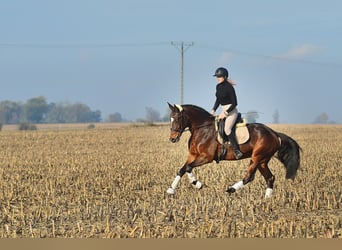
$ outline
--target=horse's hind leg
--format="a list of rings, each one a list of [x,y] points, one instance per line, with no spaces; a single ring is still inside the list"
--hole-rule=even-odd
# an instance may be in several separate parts
[[[258,168],[260,172],[263,176],[267,184],[266,192],[265,195],[265,199],[267,198],[271,198],[272,195],[275,178],[274,176],[268,167],[267,162],[266,162],[262,164],[260,164],[262,165]]]
[[[226,190],[226,192],[231,193],[233,193],[239,189],[240,189],[245,185],[250,182],[254,180],[255,174],[257,169],[259,165],[259,163],[251,160],[250,163],[250,165],[247,171],[247,172],[242,180],[236,183]]]

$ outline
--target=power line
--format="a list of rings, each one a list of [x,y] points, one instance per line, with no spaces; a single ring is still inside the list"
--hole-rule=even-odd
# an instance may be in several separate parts
[[[186,43],[182,41],[183,42],[171,42],[171,45],[175,46],[179,51],[181,54],[181,61],[180,78],[180,87],[181,91],[180,96],[180,102],[181,106],[183,104],[184,90],[184,54],[186,50],[190,48],[190,47],[194,45],[194,42],[188,43]]]
[[[62,48],[60,49],[69,48],[95,48],[128,47],[134,47],[155,46],[167,45],[170,43],[168,42],[155,42],[153,43],[74,43],[76,44],[68,43],[0,43],[0,47],[9,48],[24,48],[41,49]]]
[[[131,43],[127,42],[123,43],[0,43],[0,48],[19,49],[77,49],[82,48],[97,49],[129,47],[143,47],[164,46],[169,45],[169,42],[162,41],[160,42],[149,42]],[[229,51],[238,55],[250,57],[263,58],[263,59],[279,61],[294,63],[307,64],[327,66],[336,67],[341,67],[342,63],[336,62],[321,62],[298,59],[294,59],[278,56],[273,56],[251,52],[238,50],[230,48],[225,47],[221,47],[214,45],[196,43],[198,48],[207,50],[218,51]],[[195,43],[174,42],[170,43],[175,46],[182,53],[179,47],[183,43],[184,47],[191,46]]]
[[[280,61],[292,63],[308,64],[317,65],[333,66],[338,67],[342,66],[342,64],[337,62],[338,63],[328,62],[318,62],[306,60],[288,58],[280,56],[273,56],[256,53],[244,51],[228,48],[214,46],[210,45],[200,44],[196,47],[203,49],[217,51],[229,51],[235,54],[248,57],[252,57],[261,58],[269,60]]]

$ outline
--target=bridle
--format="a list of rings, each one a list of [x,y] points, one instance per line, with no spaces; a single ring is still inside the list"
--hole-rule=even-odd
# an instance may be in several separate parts
[[[185,130],[186,132],[186,126],[185,128],[183,124],[184,122],[184,118],[183,111],[182,109],[179,113],[179,122],[178,122],[180,126],[179,127],[181,128],[177,129],[173,128],[171,123],[171,128],[169,129],[173,132],[177,132],[178,134],[177,138],[179,138],[182,134]],[[189,130],[188,128],[187,130]]]
[[[173,128],[171,124],[171,126],[170,130],[172,131],[170,132],[174,132],[178,133],[177,137],[175,138],[176,140],[180,138],[183,132],[188,131],[190,131],[190,129],[189,127],[185,127],[184,122],[184,117],[183,110],[180,110],[179,115],[179,122],[178,122],[180,126],[179,127],[181,128],[177,129]],[[211,122],[207,123],[205,123],[201,125],[195,127],[196,129],[209,126],[211,126],[214,124]]]

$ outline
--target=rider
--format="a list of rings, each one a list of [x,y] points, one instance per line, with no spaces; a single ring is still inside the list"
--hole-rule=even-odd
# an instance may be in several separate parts
[[[219,115],[219,119],[226,118],[224,130],[228,137],[229,142],[230,141],[234,151],[236,159],[240,159],[244,154],[241,152],[234,133],[232,132],[232,128],[238,116],[237,105],[237,99],[235,91],[232,80],[228,79],[229,74],[226,68],[221,67],[217,68],[214,75],[217,79],[218,84],[216,86],[216,100],[211,113],[213,116],[220,104],[223,111]]]

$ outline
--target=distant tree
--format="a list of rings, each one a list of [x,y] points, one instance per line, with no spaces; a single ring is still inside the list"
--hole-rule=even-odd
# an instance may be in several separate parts
[[[74,123],[93,122],[97,122],[101,121],[101,111],[91,111],[87,105],[80,103],[73,104],[63,103],[55,104],[53,103],[49,105],[49,110],[46,116],[46,123]]]
[[[24,106],[25,113],[27,121],[29,122],[36,123],[40,123],[44,118],[48,110],[48,105],[46,101],[46,98],[42,96],[40,96],[38,97],[32,98],[28,100]]]
[[[87,105],[80,103],[75,103],[77,104],[68,105],[66,108],[66,113],[67,121],[70,122],[74,123],[91,122],[99,122],[101,119],[101,112],[99,111],[91,111],[89,107]]]
[[[114,113],[109,115],[107,120],[109,121],[107,122],[122,122],[123,120],[122,115],[120,113],[116,112]]]
[[[256,121],[259,117],[258,112],[256,111],[248,111],[245,116],[247,123],[255,123]]]
[[[91,111],[90,109],[90,112],[87,117],[87,119],[88,121],[86,122],[101,122],[101,111],[99,110]]]
[[[81,103],[72,104],[66,103],[47,103],[46,98],[42,96],[39,96],[28,100],[23,104],[19,102],[5,101],[0,101],[0,123],[4,124],[35,123],[67,123],[94,122],[101,122],[101,113],[99,110],[93,111],[86,105]]]
[[[146,121],[149,122],[154,123],[152,122],[157,122],[161,120],[160,117],[160,113],[154,109],[150,107],[146,107]]]
[[[327,123],[329,118],[327,114],[328,113],[323,112],[319,114],[315,120],[314,123],[321,124],[325,124]]]
[[[66,105],[61,103],[58,104],[54,103],[50,103],[49,106],[48,111],[46,115],[45,122],[50,123],[66,123],[66,111],[65,109]]]
[[[0,122],[4,124],[15,124],[19,123],[21,118],[23,115],[23,108],[21,104],[16,102],[5,100],[7,101],[4,101],[0,102]]]
[[[273,122],[274,124],[278,124],[279,122],[279,114],[278,110],[275,110],[274,114],[273,115]]]

